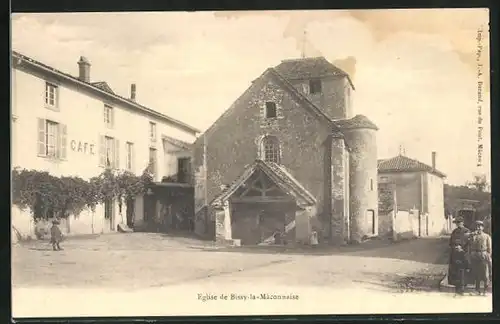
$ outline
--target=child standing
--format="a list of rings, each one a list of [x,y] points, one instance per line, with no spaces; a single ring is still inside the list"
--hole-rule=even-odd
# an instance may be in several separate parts
[[[60,243],[62,239],[62,233],[58,225],[59,225],[59,221],[57,220],[53,220],[53,224],[51,228],[51,243],[54,251],[63,250],[60,246]]]

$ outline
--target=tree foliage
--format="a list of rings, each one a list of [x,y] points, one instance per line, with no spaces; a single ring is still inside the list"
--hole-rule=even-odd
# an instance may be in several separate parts
[[[445,184],[444,187],[444,198],[446,214],[453,214],[459,208],[464,200],[474,201],[476,213],[479,219],[484,219],[491,214],[491,193],[485,190],[488,188],[486,177],[482,176],[475,176],[473,181],[467,183],[467,185],[457,186]]]
[[[484,192],[487,191],[488,187],[488,183],[487,180],[486,175],[482,174],[478,175],[475,175],[472,181],[468,181],[467,184],[468,187],[476,190],[480,192]]]
[[[387,184],[384,184],[380,183],[378,187],[378,194],[379,198],[378,207],[379,213],[384,214],[386,214],[394,210],[394,189],[391,185]]]
[[[35,220],[56,217],[65,218],[71,215],[78,216],[86,207],[94,211],[97,205],[101,204],[110,199],[116,199],[121,207],[124,201],[144,193],[153,181],[151,175],[145,171],[140,177],[128,172],[118,172],[110,170],[105,170],[98,176],[94,177],[87,181],[79,177],[56,177],[44,171],[30,170],[15,168],[12,172],[12,203],[24,210],[29,209],[32,213]]]

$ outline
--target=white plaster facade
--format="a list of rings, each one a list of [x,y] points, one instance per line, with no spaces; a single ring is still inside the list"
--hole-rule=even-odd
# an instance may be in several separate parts
[[[447,221],[445,217],[444,200],[444,183],[443,178],[436,175],[430,173],[426,173],[425,175],[427,179],[426,183],[428,195],[427,196],[427,210],[429,214],[429,235],[434,236],[441,234],[448,229],[447,225]]]
[[[199,131],[188,125],[140,105],[134,101],[102,90],[90,83],[51,68],[18,53],[14,53],[11,71],[12,84],[11,159],[13,167],[46,171],[56,176],[78,176],[84,179],[99,175],[104,169],[103,160],[104,155],[103,136],[114,138],[113,160],[117,169],[128,170],[140,175],[149,164],[150,148],[156,149],[157,170],[154,181],[161,181],[162,177],[177,173],[176,157],[187,154],[167,151],[166,137],[189,143],[194,141]],[[104,219],[104,206],[98,206],[94,215],[89,211],[85,211],[76,217],[71,217],[67,226],[71,234],[108,232],[116,230],[116,225],[124,220],[125,215],[118,215],[118,208],[114,208],[112,220]],[[47,121],[58,123],[55,143],[60,153],[58,158],[49,158],[40,154],[42,133],[41,124],[47,133]],[[12,211],[12,223],[18,231],[28,234],[33,232],[32,216],[13,206]],[[112,107],[111,123],[106,123],[105,105]],[[55,95],[47,94],[47,83],[56,86]],[[52,96],[54,105],[47,104],[46,96]],[[155,140],[150,139],[152,127]],[[140,207],[141,201],[136,201],[136,207]],[[42,137],[48,141],[46,132]]]

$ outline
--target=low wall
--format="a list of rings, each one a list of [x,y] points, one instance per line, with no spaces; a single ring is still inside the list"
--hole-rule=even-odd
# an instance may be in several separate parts
[[[21,210],[16,206],[12,206],[11,211],[11,224],[12,232],[16,234],[16,239],[26,239],[30,238],[35,239],[35,227],[32,215],[28,210]],[[15,236],[12,236],[13,241]]]
[[[382,237],[388,237],[395,241],[400,240],[410,239],[418,237],[418,212],[419,211],[415,210],[410,211],[398,211],[395,215],[394,211],[382,214],[379,214],[379,235]]]
[[[118,212],[118,207],[114,208],[116,209],[114,224],[109,219],[105,219],[103,206],[97,206],[95,212],[85,209],[77,216],[70,216],[66,219],[60,219],[60,228],[64,235],[68,236],[75,235],[98,234],[107,233],[116,231],[116,225],[122,221],[122,216]],[[12,231],[16,237],[12,237],[13,242],[18,240],[37,239],[37,233],[41,233],[41,237],[46,238],[50,237],[50,227],[53,219],[34,221],[33,216],[30,210],[22,210],[15,206],[11,206],[11,223]]]
[[[392,227],[393,223],[393,214],[394,213],[391,212],[387,213],[379,213],[379,217],[378,226],[379,228],[378,232],[380,237],[391,237],[393,231]]]
[[[393,219],[395,220],[394,229],[397,240],[410,239],[414,238],[418,236],[418,212],[404,211],[398,211]]]

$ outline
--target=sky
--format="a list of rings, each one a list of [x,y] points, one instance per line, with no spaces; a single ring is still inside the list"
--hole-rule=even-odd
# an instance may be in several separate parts
[[[303,52],[308,57],[323,56],[350,74],[356,89],[353,100],[355,114],[364,114],[377,124],[378,157],[385,158],[396,156],[402,148],[406,156],[431,164],[431,151],[437,151],[437,168],[447,175],[446,183],[463,184],[477,174],[486,174],[490,180],[490,153],[489,54],[488,9],[450,9],[394,10],[316,11],[181,12],[16,14],[12,15],[12,49],[72,75],[78,75],[77,61],[82,54],[91,62],[90,81],[107,81],[115,93],[129,97],[131,83],[137,84],[137,102],[203,130],[207,129],[235,101],[266,68],[278,65],[284,59],[300,58]],[[478,82],[484,82],[480,93],[484,101],[479,104],[483,120],[478,125]],[[478,143],[483,145],[482,165],[478,166]],[[482,126],[483,139],[478,139],[478,126]],[[482,39],[478,41],[478,30],[483,30]]]

